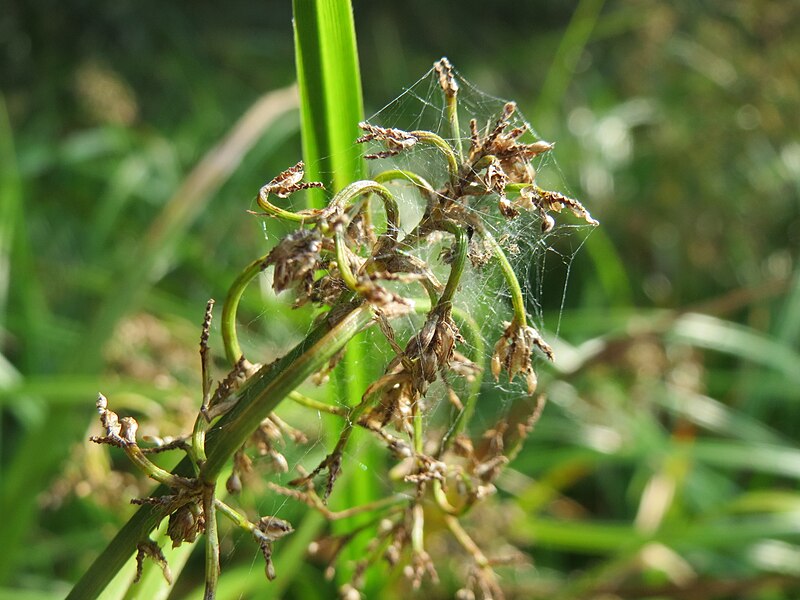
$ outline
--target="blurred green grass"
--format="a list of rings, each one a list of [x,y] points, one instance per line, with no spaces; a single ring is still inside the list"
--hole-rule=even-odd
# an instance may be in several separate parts
[[[541,300],[547,330],[560,332],[556,367],[540,376],[550,402],[533,436],[501,482],[500,501],[507,518],[496,530],[534,558],[534,569],[504,569],[503,580],[511,597],[710,597],[790,600],[800,594],[798,344],[800,333],[800,141],[800,5],[785,2],[672,4],[651,0],[576,3],[432,3],[415,0],[399,4],[354,2],[367,114],[385,104],[444,54],[480,89],[516,100],[543,138],[557,142],[557,161],[571,189],[603,223],[574,260],[562,312],[563,271],[547,272]],[[96,391],[116,392],[119,405],[155,419],[167,413],[177,433],[200,388],[194,349],[205,300],[222,297],[235,272],[276,238],[243,213],[258,187],[301,156],[297,114],[290,102],[227,170],[192,188],[191,173],[204,158],[262,94],[292,84],[294,73],[289,3],[227,3],[223,15],[215,5],[110,4],[11,2],[0,17],[2,100],[0,107],[0,473],[0,597],[60,598],[122,522],[126,498],[136,494],[137,482],[107,473],[111,459],[85,444]],[[266,324],[259,316],[278,309],[254,289],[244,299],[246,341],[263,356],[274,356],[305,329],[303,313]],[[231,542],[219,597],[255,596],[266,584],[247,550]],[[286,597],[332,597],[317,565],[306,564],[279,580]],[[172,598],[188,594],[201,563],[193,556]],[[397,578],[388,577],[386,597],[399,593]],[[456,589],[453,575],[444,575],[442,594]]]

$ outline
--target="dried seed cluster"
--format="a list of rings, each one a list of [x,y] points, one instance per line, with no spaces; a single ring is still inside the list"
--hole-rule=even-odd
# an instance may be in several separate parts
[[[452,65],[444,58],[435,65],[456,147],[431,131],[406,131],[362,122],[359,143],[375,142],[385,149],[365,155],[378,161],[426,145],[439,150],[446,164],[446,183],[437,189],[416,173],[394,169],[376,175],[375,180],[354,182],[333,196],[325,208],[293,212],[271,203],[300,190],[323,187],[320,183],[305,181],[302,161],[279,174],[261,189],[256,199],[264,215],[297,223],[297,227],[235,282],[226,311],[234,310],[243,286],[262,269],[274,267],[273,288],[278,293],[291,289],[297,307],[308,303],[327,310],[320,315],[333,327],[358,306],[369,305],[394,354],[382,375],[364,390],[360,403],[353,407],[329,406],[293,392],[292,401],[342,417],[345,424],[335,448],[309,473],[298,467],[299,476],[286,487],[270,484],[272,491],[300,501],[332,520],[364,512],[373,515],[374,539],[356,566],[354,579],[340,590],[343,598],[358,598],[366,570],[380,560],[405,565],[402,570],[415,589],[427,578],[438,582],[436,567],[425,548],[424,535],[431,527],[444,527],[472,561],[459,598],[503,598],[492,564],[461,525],[459,518],[495,492],[493,482],[519,449],[541,413],[544,399],[532,399],[538,384],[531,360],[536,349],[552,361],[553,350],[527,320],[521,288],[502,248],[514,248],[513,240],[496,241],[480,213],[470,206],[480,197],[496,197],[500,216],[514,220],[523,210],[538,213],[544,232],[554,227],[553,215],[565,207],[589,224],[598,224],[578,201],[537,187],[531,159],[554,148],[546,141],[522,142],[527,126],[511,127],[516,104],[508,102],[494,123],[481,132],[475,119],[469,121],[469,148],[462,153],[458,128],[458,85]],[[203,402],[193,433],[172,446],[187,451],[199,475],[195,478],[179,477],[160,470],[145,457],[136,440],[136,420],[111,413],[103,396],[97,403],[105,435],[93,440],[123,448],[142,471],[173,489],[171,495],[135,501],[157,505],[169,519],[168,533],[174,544],[195,540],[199,533],[215,536],[214,517],[219,511],[253,535],[265,558],[267,578],[276,577],[271,559],[273,542],[292,532],[292,525],[271,515],[252,522],[214,497],[214,483],[202,480],[205,432],[210,421],[236,406],[238,387],[260,368],[242,356],[233,330],[222,333],[233,368],[213,392],[208,343],[213,302],[208,303],[200,343],[203,372]],[[530,398],[482,435],[472,438],[465,431],[476,400],[484,356],[469,356],[462,329],[472,327],[469,316],[458,312],[455,296],[465,269],[479,267],[496,260],[511,294],[514,315],[495,345],[490,362],[493,378],[523,376]],[[341,472],[348,468],[345,451],[352,432],[357,426],[373,433],[398,461],[392,473],[401,488],[395,496],[335,513],[325,505]],[[266,456],[275,472],[290,470],[282,451],[288,440],[295,444],[307,443],[306,436],[272,414],[255,428],[247,444],[235,452],[226,488],[233,495],[254,479],[253,455]],[[396,179],[413,184],[425,204],[422,218],[403,236],[397,202],[385,183]],[[457,414],[446,429],[429,428],[425,417],[436,400],[428,395],[436,381]],[[430,303],[421,326],[402,344],[391,322],[394,317],[416,310],[420,295]],[[313,550],[332,564],[357,531],[331,539],[327,553],[319,541]],[[421,249],[441,244],[440,261],[450,270],[446,281],[439,281]],[[163,554],[147,540],[139,553],[163,563]],[[376,226],[372,206],[377,201],[382,202],[386,227]],[[338,359],[339,352],[315,378],[321,384]],[[317,478],[325,473],[321,494],[317,492]],[[214,573],[207,578],[207,591],[213,588]],[[214,558],[213,542],[206,549]]]

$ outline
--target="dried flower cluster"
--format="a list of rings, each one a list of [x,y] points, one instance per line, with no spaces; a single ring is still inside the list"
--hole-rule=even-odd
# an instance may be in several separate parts
[[[532,398],[538,384],[531,360],[536,349],[552,361],[553,351],[528,321],[521,289],[503,249],[513,245],[498,242],[472,204],[482,197],[495,197],[501,217],[514,220],[523,210],[539,214],[544,232],[554,227],[553,216],[565,207],[590,224],[597,224],[578,201],[537,187],[531,160],[554,146],[543,141],[522,142],[528,128],[510,126],[516,107],[508,102],[494,123],[481,132],[474,118],[469,123],[469,148],[465,153],[431,131],[405,131],[362,122],[363,136],[356,141],[383,147],[365,158],[380,160],[427,145],[439,150],[447,166],[438,189],[416,173],[394,169],[378,174],[374,180],[355,182],[335,194],[325,208],[291,212],[272,203],[270,198],[286,199],[291,193],[323,184],[305,181],[301,161],[277,176],[261,189],[256,200],[265,215],[293,222],[299,226],[237,280],[224,310],[234,312],[243,286],[262,270],[272,266],[274,291],[293,291],[296,306],[311,304],[327,310],[320,315],[333,328],[357,307],[369,306],[394,355],[379,378],[367,386],[359,404],[349,407],[325,405],[294,392],[289,396],[295,402],[342,417],[345,426],[335,447],[312,472],[301,471],[289,488],[271,484],[272,490],[308,505],[332,520],[362,512],[374,515],[375,537],[357,566],[352,581],[341,589],[342,598],[358,598],[368,567],[383,559],[393,566],[399,564],[415,589],[427,578],[439,581],[433,560],[425,548],[424,533],[432,527],[444,527],[472,561],[459,597],[502,598],[502,593],[489,560],[460,524],[459,518],[495,491],[493,481],[516,453],[541,413],[544,400]],[[216,536],[215,513],[221,512],[254,536],[265,557],[267,577],[276,577],[271,560],[273,542],[292,531],[292,525],[271,516],[252,522],[214,497],[214,483],[203,479],[205,430],[213,420],[237,405],[239,387],[261,368],[243,358],[233,330],[222,333],[233,369],[212,393],[208,346],[212,303],[208,305],[201,338],[203,404],[192,435],[173,445],[186,451],[199,476],[188,479],[159,470],[136,445],[136,420],[110,412],[103,397],[97,404],[105,435],[94,440],[123,448],[140,469],[172,489],[172,494],[138,501],[157,505],[170,518],[168,532],[174,544],[193,541],[199,533]],[[504,371],[510,380],[522,375],[531,401],[475,439],[465,433],[475,403],[485,357],[471,354],[463,335],[471,326],[469,316],[458,312],[455,296],[465,270],[496,260],[512,298],[513,316],[494,347],[490,370],[496,381]],[[381,501],[335,513],[325,506],[339,476],[347,467],[345,448],[356,426],[373,433],[399,463],[393,471],[401,490]],[[307,442],[305,436],[273,414],[256,425],[248,442],[233,454],[233,474],[227,479],[226,490],[235,495],[254,475],[252,454],[269,457],[274,471],[287,472],[290,466],[281,452],[287,438],[297,445]],[[385,184],[397,180],[413,184],[425,204],[422,218],[403,236],[397,201]],[[451,64],[444,58],[434,66],[446,103],[453,139],[459,140],[457,103],[459,88]],[[442,397],[453,405],[455,417],[444,430],[427,426],[426,414]],[[421,326],[402,343],[391,319],[415,311],[426,313]],[[331,552],[316,552],[333,563],[352,535],[338,536]],[[442,245],[440,267],[428,263],[420,249]],[[384,228],[374,225],[372,203],[381,201],[386,223]],[[341,353],[336,353],[322,365],[317,381],[324,381]],[[151,542],[144,542],[140,555],[163,559]],[[316,480],[325,472],[323,492],[317,493]],[[444,283],[433,272],[437,270],[450,270]],[[207,576],[207,590],[213,587],[214,574]]]

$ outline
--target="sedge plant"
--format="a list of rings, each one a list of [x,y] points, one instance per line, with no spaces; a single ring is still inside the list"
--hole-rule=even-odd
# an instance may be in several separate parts
[[[194,542],[202,534],[205,546],[205,598],[214,598],[220,571],[218,520],[224,519],[248,533],[263,555],[267,579],[278,577],[272,559],[281,539],[292,534],[293,525],[276,515],[250,516],[248,509],[236,506],[235,496],[256,476],[252,457],[266,454],[285,469],[289,468],[278,443],[303,443],[303,436],[275,414],[281,402],[288,402],[342,419],[337,441],[319,464],[307,472],[298,466],[297,477],[287,485],[269,482],[270,491],[306,505],[331,521],[364,515],[352,531],[337,531],[335,548],[327,556],[333,566],[354,536],[370,530],[370,541],[340,591],[343,598],[359,598],[367,572],[382,560],[399,567],[414,589],[427,579],[437,581],[436,557],[426,550],[426,522],[442,523],[471,566],[459,597],[502,598],[502,590],[493,570],[498,558],[488,556],[471,537],[463,517],[495,491],[493,483],[529,434],[543,407],[532,360],[537,353],[550,360],[554,352],[529,320],[522,288],[506,254],[507,241],[497,240],[475,203],[490,202],[500,219],[515,220],[522,212],[534,212],[545,232],[554,226],[553,214],[565,208],[592,225],[597,223],[577,200],[538,187],[530,160],[553,149],[544,140],[521,141],[527,129],[510,125],[517,107],[511,102],[483,129],[473,118],[463,142],[458,109],[458,82],[446,57],[434,65],[447,113],[449,139],[424,129],[409,131],[362,122],[359,143],[370,145],[363,158],[378,160],[427,148],[438,154],[439,185],[410,170],[393,168],[343,186],[321,207],[292,211],[285,200],[299,190],[324,190],[323,183],[306,180],[302,161],[286,169],[258,191],[256,218],[277,219],[295,226],[269,253],[252,261],[234,281],[223,304],[220,328],[230,371],[215,384],[208,345],[214,301],[207,304],[201,335],[202,396],[192,432],[168,443],[143,443],[137,437],[138,423],[131,416],[119,417],[112,409],[113,400],[101,395],[96,402],[103,432],[92,441],[121,448],[138,469],[161,485],[149,497],[132,500],[141,507],[74,589],[69,598],[95,597],[131,554],[136,553],[140,572],[143,559],[154,558],[169,576],[165,556],[149,533],[165,518],[172,545]],[[274,292],[291,292],[294,306],[313,305],[319,310],[309,335],[287,354],[269,365],[244,355],[237,334],[237,308],[246,286],[271,267]],[[322,383],[358,333],[370,327],[379,330],[392,354],[380,376],[365,385],[356,404],[332,404],[300,394],[296,389],[311,376]],[[333,512],[326,504],[341,474],[356,467],[348,459],[348,446],[356,429],[376,438],[395,464],[391,470],[392,490],[377,499]],[[486,360],[469,304],[459,302],[457,292],[468,270],[481,268],[489,260],[496,264],[511,300],[511,316]],[[522,379],[527,400],[524,406],[481,432],[469,431],[486,362],[494,380]],[[411,190],[421,209],[417,222],[404,223],[399,199],[389,188],[399,183]],[[157,466],[149,456],[164,451],[184,452],[185,457],[171,473]],[[442,402],[451,406],[445,426],[437,426],[427,416]]]

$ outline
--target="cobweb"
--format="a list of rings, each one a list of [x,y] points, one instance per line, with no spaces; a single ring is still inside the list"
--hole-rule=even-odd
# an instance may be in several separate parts
[[[515,219],[506,219],[497,210],[497,197],[492,194],[471,204],[471,209],[480,213],[481,220],[503,247],[520,281],[530,322],[549,340],[558,335],[572,263],[593,228],[565,211],[556,216],[556,225],[545,233],[538,213],[522,211]],[[461,135],[456,139],[449,124],[444,96],[435,70],[431,69],[396,98],[366,119],[369,124],[409,131],[418,130],[432,131],[466,154],[470,143],[468,122],[474,118],[481,133],[493,127],[508,100],[486,94],[454,71],[458,87],[458,117]],[[502,331],[503,323],[511,320],[512,313],[510,295],[502,280],[497,263],[487,253],[484,264],[466,269],[454,304],[469,313],[478,322],[485,353],[488,357]],[[437,190],[446,183],[447,172],[444,158],[435,147],[417,144],[412,151],[385,158],[369,161],[371,175],[391,169],[402,169],[423,175]],[[572,195],[554,154],[551,150],[536,157],[532,165],[536,172],[536,184],[542,188]],[[412,186],[403,181],[386,184],[399,200],[405,231],[410,230],[421,218],[424,202]],[[509,382],[503,375],[496,383],[486,369],[482,393],[489,393],[499,400],[503,410],[525,389],[520,381]],[[528,129],[521,141],[530,143],[542,139],[518,108],[511,118],[509,128],[524,126]],[[441,267],[437,274],[446,279],[447,268],[438,257],[441,248],[449,246],[447,240],[440,246],[429,247],[428,264]],[[560,298],[560,306],[546,315],[542,307],[545,291],[549,298]],[[475,235],[470,249],[477,254],[485,253]],[[467,340],[466,353],[472,356],[475,350]],[[381,149],[365,147],[365,153]]]
[[[541,215],[532,210],[510,220],[499,214],[497,196],[489,195],[474,200],[470,206],[504,249],[522,286],[529,322],[549,341],[558,335],[572,262],[592,228],[566,211],[555,215],[555,226],[544,233]],[[488,365],[495,345],[512,315],[511,298],[496,262],[475,234],[470,242],[470,258],[453,304],[472,319],[477,329],[468,331],[459,315],[455,315],[464,338],[457,348],[483,368],[476,411],[467,432],[478,436],[511,409],[518,399],[529,396],[522,376],[510,381],[504,372],[495,382]],[[492,128],[508,101],[485,94],[457,73],[459,137],[454,137],[437,73],[433,69],[366,120],[372,125],[409,131],[426,129],[439,135],[466,154],[470,143],[469,119],[475,119],[480,133]],[[318,414],[309,419],[308,409],[282,405],[279,412],[286,420],[305,431],[311,441],[304,446],[282,448],[291,469],[277,480],[284,482],[296,476],[295,469],[301,465],[308,471],[314,468],[336,442],[328,416]],[[418,173],[439,190],[448,178],[445,159],[435,147],[417,144],[411,151],[369,162],[371,176],[393,168]],[[448,399],[448,388],[439,381],[431,386],[426,395],[427,411],[425,416],[427,431],[442,433],[453,421],[458,409]],[[385,183],[398,200],[403,231],[407,234],[421,218],[426,204],[417,189],[404,180]],[[375,327],[360,341],[367,347],[366,364],[358,366],[371,378],[379,377],[395,354]],[[538,187],[571,195],[552,150],[536,157],[533,162]],[[387,469],[367,468],[361,461],[366,445],[376,444],[370,436],[362,436],[345,451],[345,468],[366,470],[382,488],[393,488]],[[441,282],[446,280],[449,269],[443,258],[451,244],[450,236],[443,234],[440,239],[417,250],[416,255],[427,263]],[[392,321],[401,348],[425,320],[425,311],[411,312]],[[327,389],[307,384],[302,391],[310,396],[347,406],[330,382]],[[267,496],[259,508],[262,514],[281,516],[290,500],[281,496]],[[522,141],[530,143],[541,139],[518,109],[510,119],[510,127],[528,127]],[[394,283],[393,290],[425,307],[425,296],[418,287]],[[454,375],[447,381],[462,400],[469,394],[470,384]],[[560,298],[561,306],[546,315],[542,308],[544,296]],[[376,223],[382,223],[382,208],[377,204],[372,210]],[[386,148],[368,145],[360,146],[365,154]],[[260,288],[267,294],[273,294],[267,283]],[[536,371],[544,360],[541,355],[536,357]],[[253,569],[259,569],[258,558],[254,556]]]

